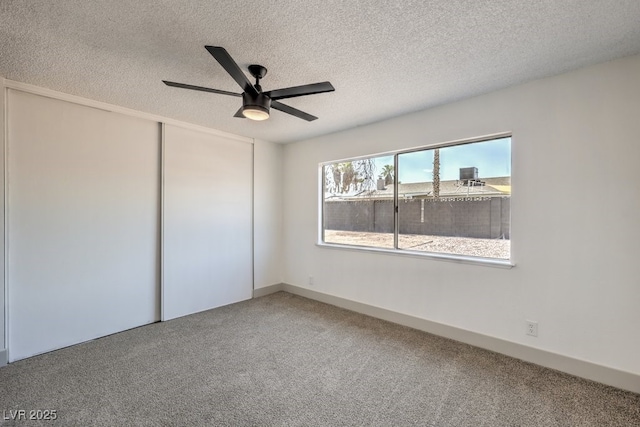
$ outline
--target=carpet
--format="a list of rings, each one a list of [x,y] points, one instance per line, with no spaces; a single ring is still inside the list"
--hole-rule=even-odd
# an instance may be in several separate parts
[[[0,426],[377,426],[548,426],[640,426],[640,395],[585,380],[485,350],[283,292],[278,293],[165,322],[149,325],[16,362],[0,369]],[[19,409],[42,419],[46,411],[55,411],[56,420],[16,420]]]

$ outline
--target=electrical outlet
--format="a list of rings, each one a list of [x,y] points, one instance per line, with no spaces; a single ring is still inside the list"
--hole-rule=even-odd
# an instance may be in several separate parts
[[[313,276],[309,276],[308,279],[308,284],[309,286],[313,286],[314,284],[314,280]]]
[[[526,320],[526,334],[532,336],[537,337],[538,335],[538,323],[539,322],[535,321]]]

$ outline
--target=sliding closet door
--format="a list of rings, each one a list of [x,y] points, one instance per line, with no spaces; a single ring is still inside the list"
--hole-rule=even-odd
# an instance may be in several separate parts
[[[159,320],[159,175],[160,129],[156,123],[17,91],[10,90],[8,101],[8,286],[9,308],[9,355],[11,361],[74,344]]]
[[[163,321],[250,298],[252,298],[252,144],[174,126],[166,125],[165,130],[164,170],[163,253]]]

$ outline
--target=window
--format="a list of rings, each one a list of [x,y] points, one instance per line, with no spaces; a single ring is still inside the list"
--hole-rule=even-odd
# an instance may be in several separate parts
[[[363,158],[323,165],[324,185],[323,217],[324,242],[331,243],[394,249],[394,193],[394,183],[395,177],[394,156],[386,156]]]
[[[494,139],[443,145],[435,147],[408,150],[386,155],[353,159],[322,164],[323,187],[322,196],[322,243],[374,248],[403,252],[433,254],[503,260],[510,260],[511,140],[510,136]]]

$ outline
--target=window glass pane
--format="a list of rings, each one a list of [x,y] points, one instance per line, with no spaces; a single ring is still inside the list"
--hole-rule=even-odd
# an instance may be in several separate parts
[[[386,248],[394,248],[394,156],[381,156],[323,165],[324,186],[323,199],[323,226],[324,242],[331,243]]]
[[[479,257],[505,259],[510,259],[511,141],[511,137],[492,140],[398,154],[398,249],[452,254]]]

